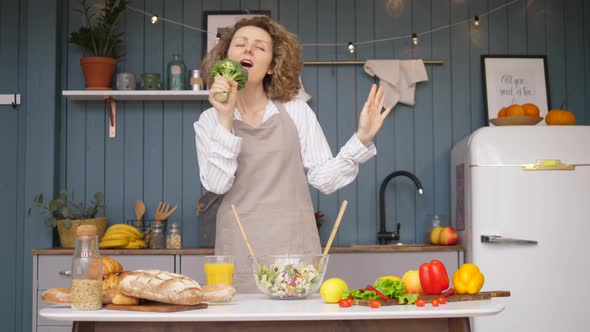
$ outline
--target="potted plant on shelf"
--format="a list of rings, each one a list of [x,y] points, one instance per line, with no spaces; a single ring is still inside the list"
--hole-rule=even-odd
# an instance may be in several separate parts
[[[69,42],[78,45],[82,50],[84,56],[80,60],[86,83],[86,89],[91,90],[109,90],[117,61],[121,54],[122,38],[123,32],[118,32],[118,22],[119,18],[126,8],[127,0],[106,0],[102,9],[98,10],[98,5],[91,0],[80,0],[81,8],[75,10],[83,15],[84,21],[84,25],[70,34]]]
[[[73,192],[70,200],[66,190],[62,190],[57,198],[51,200],[45,204],[43,193],[35,196],[33,207],[29,208],[28,215],[31,215],[32,208],[36,208],[40,209],[42,214],[48,214],[46,221],[49,227],[57,227],[60,243],[63,248],[75,248],[76,230],[78,226],[85,224],[92,224],[96,226],[99,234],[99,239],[104,235],[107,224],[107,217],[96,217],[99,211],[104,209],[104,195],[100,192],[94,193],[94,199],[88,207],[82,202],[75,202]]]

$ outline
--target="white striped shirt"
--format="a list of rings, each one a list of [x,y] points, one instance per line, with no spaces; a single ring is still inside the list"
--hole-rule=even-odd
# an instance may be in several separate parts
[[[363,163],[376,155],[376,148],[371,141],[366,147],[354,133],[349,140],[341,149],[337,156],[333,157],[332,153],[314,112],[305,102],[299,99],[294,99],[284,104],[287,112],[291,117],[298,131],[303,165],[306,171],[308,181],[313,187],[326,194],[330,194],[352,182],[358,174],[358,164]],[[223,194],[229,190],[234,182],[236,170],[238,166],[237,159],[241,149],[242,138],[236,136],[218,123],[218,112],[212,107],[201,114],[198,121],[193,124],[196,136],[196,144],[201,183],[208,191],[219,194]],[[274,104],[270,100],[266,107],[262,122],[267,121],[272,115],[280,113]],[[236,109],[234,113],[234,119],[241,120],[240,112]]]

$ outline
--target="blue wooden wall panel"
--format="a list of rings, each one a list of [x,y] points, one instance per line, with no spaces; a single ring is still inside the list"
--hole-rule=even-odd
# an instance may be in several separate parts
[[[470,106],[471,114],[471,131],[486,125],[483,103],[482,83],[474,83],[482,81],[481,68],[481,54],[489,54],[488,47],[488,34],[489,20],[482,20],[477,28],[474,24],[471,19],[477,15],[488,11],[488,0],[471,0],[470,4],[469,15],[470,21],[466,24],[470,33],[470,82],[474,82],[471,86]]]
[[[66,179],[64,183],[65,189],[74,194],[76,199],[83,199],[86,191],[85,185],[86,177],[86,141],[87,137],[86,132],[86,115],[87,103],[83,103],[73,102],[68,100],[66,103],[66,108],[64,116],[66,117],[66,125],[63,130],[67,138],[67,145],[61,148],[66,151],[66,159],[62,166],[66,171]],[[68,44],[67,52],[69,61],[66,65],[68,74],[67,89],[78,90],[86,88],[79,59],[82,55],[80,48],[72,44]],[[68,15],[69,13],[67,36],[73,31],[77,31],[82,24],[82,16],[73,10],[79,9],[79,1],[75,0],[68,0]]]
[[[351,66],[336,66],[337,87],[336,96],[338,97],[336,101],[337,113],[337,145],[333,147],[336,149],[335,154],[346,143],[356,131],[357,126],[356,95],[350,92],[356,90],[355,73],[355,68]],[[348,245],[357,243],[357,225],[356,221],[357,209],[357,190],[356,181],[338,191],[337,199],[339,205],[341,205],[344,200],[348,201],[347,209],[339,230],[337,236],[338,243],[344,245]],[[336,40],[342,43],[346,43],[354,39],[355,26],[355,5],[354,0],[341,0],[336,3]],[[341,61],[349,61],[354,60],[354,55],[348,52],[341,46],[336,51],[336,60]]]
[[[144,109],[143,145],[144,155],[143,164],[144,172],[143,176],[144,190],[144,199],[147,209],[146,213],[149,218],[153,218],[155,214],[155,210],[160,202],[163,198],[163,170],[164,166],[163,151],[163,128],[164,102],[144,102]],[[163,34],[164,24],[146,24],[145,48],[144,55],[145,60],[144,67],[145,72],[152,73],[158,73],[162,79],[165,67],[163,43],[164,39]],[[164,4],[163,0],[146,0],[146,11],[152,13],[163,15],[164,8]]]
[[[0,208],[4,213],[3,232],[9,235],[0,243],[0,250],[5,253],[2,260],[5,273],[0,284],[0,291],[4,296],[5,300],[0,306],[0,316],[3,322],[3,327],[8,331],[16,331],[18,322],[15,302],[17,298],[17,290],[15,286],[20,278],[17,270],[19,256],[13,254],[19,243],[19,239],[16,235],[19,230],[19,188],[23,186],[19,181],[19,164],[22,160],[19,156],[19,146],[22,151],[22,145],[24,141],[19,139],[21,135],[22,129],[19,125],[19,120],[23,111],[21,106],[16,110],[9,105],[0,105],[0,151],[2,151],[3,159],[0,176]],[[19,88],[19,50],[20,34],[19,25],[21,20],[20,3],[6,0],[0,0],[0,71],[3,75],[4,79],[0,81],[0,94],[23,93]]]
[[[377,188],[375,189],[378,193],[381,183],[385,177],[395,169],[395,121],[397,120],[396,113],[400,110],[398,105],[384,121],[381,129],[374,141],[377,148],[376,165]],[[374,3],[374,25],[375,33],[373,39],[381,39],[401,35],[400,32],[393,28],[393,21],[400,16],[398,8],[385,8],[383,2],[376,0]],[[397,221],[394,209],[394,193],[393,186],[387,186],[385,193],[385,198],[386,206],[389,208],[384,217],[387,231],[391,231],[395,230]],[[394,56],[394,42],[382,42],[374,44],[374,55],[375,59],[392,59]],[[379,221],[382,218],[378,212],[377,217]],[[366,89],[365,96],[369,93]]]
[[[469,28],[467,23],[463,23],[451,27],[451,62],[450,64],[452,72],[452,112],[453,144],[460,140],[471,132],[470,92],[472,88],[479,88],[470,83],[469,48]],[[460,0],[455,2],[451,9],[451,22],[453,23],[465,20],[468,16],[469,11],[465,0]]]
[[[336,72],[337,68],[334,66],[320,66],[318,69],[318,83],[317,104],[313,105],[318,109],[318,118],[329,145],[334,155],[338,153],[340,146],[338,142],[338,119],[337,104],[338,100],[337,89],[338,83],[336,77]],[[318,31],[317,35],[318,43],[331,43],[335,41],[337,37],[336,24],[336,1],[331,0],[317,2]],[[326,221],[320,231],[320,235],[324,244],[327,240],[338,213],[339,203],[337,194],[331,195],[320,195],[318,207],[325,215]],[[336,53],[338,52],[336,47],[320,47],[318,50],[318,59],[326,61],[336,60]],[[342,221],[344,223],[351,221],[351,216],[347,214]],[[281,1],[281,12],[285,4]]]
[[[199,171],[197,163],[195,136],[193,124],[197,120],[202,111],[210,106],[205,102],[182,102],[182,117],[181,121],[182,135],[182,170],[181,175],[182,187],[181,208],[180,212],[184,237],[183,238],[183,246],[188,247],[195,247],[199,245],[197,240],[198,218],[195,211],[196,202],[202,193],[202,187],[199,178]],[[188,70],[197,69],[201,61],[202,53],[202,41],[205,36],[201,33],[197,31],[183,29],[183,58]],[[198,27],[202,27],[202,1],[185,1],[183,4],[183,22],[188,25]]]
[[[359,202],[357,209],[356,221],[357,227],[357,243],[364,244],[375,243],[377,230],[378,202],[378,183],[376,175],[376,158],[372,158],[360,166],[356,182],[357,184],[357,195]],[[355,21],[355,40],[360,42],[374,39],[375,31],[374,20],[375,12],[374,1],[356,0],[355,7],[356,16]],[[362,66],[356,66],[356,103],[357,117],[367,99],[367,95],[370,87],[376,80],[365,73]],[[355,54],[357,60],[373,59],[375,53],[373,44],[357,45]],[[378,146],[378,154],[381,153],[382,146]],[[379,140],[380,133],[375,141]]]
[[[181,224],[182,218],[182,212],[185,207],[181,205],[183,194],[182,170],[183,120],[183,103],[179,101],[177,102],[164,102],[163,125],[163,191],[162,195],[163,201],[167,202],[172,205],[179,205],[177,211],[169,218],[168,223],[176,223]],[[164,68],[167,68],[167,63],[173,59],[173,54],[183,55],[183,30],[180,26],[167,23],[164,26]],[[169,0],[164,3],[164,10],[165,16],[175,21],[182,22],[183,17],[182,10],[183,0]],[[163,77],[167,77],[167,72]]]
[[[415,189],[411,187],[409,192],[414,195],[416,201],[415,210],[409,218],[410,226],[414,226],[414,236],[410,241],[416,240],[423,241],[426,237],[426,230],[424,220],[427,214],[435,213],[435,207],[434,203],[435,197],[434,144],[434,121],[433,106],[433,66],[427,66],[429,81],[419,83],[415,94],[416,104],[410,111],[414,113],[414,123],[415,173],[423,185],[424,193],[420,196]],[[431,1],[427,0],[413,1],[412,16],[412,31],[426,31],[432,29],[432,18]],[[413,52],[414,58],[423,59],[432,59],[433,35],[427,35],[420,38],[419,44],[415,46]]]
[[[565,39],[564,6],[564,2],[560,1],[548,1],[546,4],[546,34],[547,56],[551,105],[550,108],[559,108],[566,98],[566,70]]]
[[[414,137],[414,114],[415,108],[399,103],[393,108],[394,136],[395,153],[394,156],[394,167],[389,171],[402,170],[406,170],[411,172],[415,172]],[[393,210],[389,208],[388,215],[394,217],[396,223],[401,223],[400,240],[404,242],[413,242],[415,237],[415,224],[414,220],[416,199],[416,192],[415,185],[408,178],[397,178],[390,183],[388,189],[395,193],[389,195],[389,201],[395,203]],[[392,30],[401,35],[410,35],[413,31],[412,22],[413,2],[408,0],[403,0],[399,9],[394,12],[397,16],[393,21]],[[393,58],[400,59],[411,59],[414,47],[410,38],[405,38],[394,41]]]
[[[510,32],[508,35],[509,46],[508,51],[509,54],[519,54],[517,55],[527,54],[527,35],[526,31],[527,25],[526,20],[527,14],[527,1],[519,1],[507,7],[508,15],[508,28]]]
[[[317,23],[316,0],[303,0],[298,2],[298,10],[306,15],[298,15],[298,22],[299,30],[298,37],[301,44],[310,44],[317,43]],[[318,117],[319,111],[317,107],[318,87],[318,70],[317,66],[304,66],[301,78],[303,86],[307,94],[311,96],[311,100],[308,101],[308,104]],[[304,61],[310,60],[312,61],[317,59],[317,46],[302,46],[303,57]],[[315,212],[319,210],[319,191],[311,186],[309,187]]]
[[[546,40],[545,35],[545,0],[528,0],[526,20],[527,26],[527,54],[545,54],[545,44]]]
[[[565,21],[565,39],[566,61],[566,97],[568,109],[574,113],[577,118],[584,119],[585,92],[584,81],[584,64],[583,34],[583,23],[582,19],[583,9],[583,0],[571,0],[565,2],[565,15],[567,18]]]
[[[143,134],[144,118],[143,102],[125,102],[117,104],[123,108],[118,117],[123,119],[123,123],[117,127],[117,138],[124,141],[123,184],[124,189],[123,210],[123,218],[128,221],[136,218],[134,212],[134,202],[139,199],[144,200],[144,148]],[[137,85],[140,81],[140,74],[144,72],[145,36],[145,27],[149,18],[132,11],[126,11],[125,55],[124,60],[126,71],[135,74]],[[146,10],[144,1],[134,0],[131,5],[141,10]]]
[[[450,172],[449,168],[450,160],[449,152],[452,147],[453,141],[451,78],[451,33],[448,29],[435,32],[432,36],[432,58],[444,61],[444,65],[433,66],[429,73],[430,81],[433,87],[433,140],[435,184],[433,189],[435,193],[434,202],[434,208],[432,212],[450,217],[450,191],[449,180]],[[442,1],[432,1],[432,29],[449,24],[450,20],[450,3]]]
[[[480,21],[488,20],[489,24],[488,32],[489,52],[491,54],[508,54],[508,29],[507,27],[508,23],[507,12],[511,9],[505,7],[485,17],[480,18]],[[496,8],[500,6],[505,5],[508,0],[489,0],[489,8]]]

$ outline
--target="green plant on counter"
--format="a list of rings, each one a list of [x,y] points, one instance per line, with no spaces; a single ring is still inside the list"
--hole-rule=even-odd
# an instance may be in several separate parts
[[[81,9],[74,10],[83,15],[84,25],[80,27],[78,31],[71,32],[69,42],[79,46],[82,50],[85,57],[93,56],[96,57],[111,57],[116,59],[121,56],[120,51],[122,44],[122,38],[123,32],[117,32],[118,21],[121,14],[125,11],[127,4],[127,0],[107,0],[97,16],[97,11],[98,4],[91,0],[80,0]]]
[[[33,208],[40,209],[42,214],[49,215],[46,220],[48,227],[56,227],[58,220],[64,220],[64,224],[67,229],[70,229],[72,225],[72,220],[89,219],[95,218],[100,209],[102,209],[104,213],[104,195],[101,191],[94,194],[94,199],[88,207],[82,202],[76,202],[74,198],[74,192],[69,200],[67,191],[61,190],[58,197],[51,200],[45,204],[45,202],[43,194],[37,194],[34,199],[34,205],[28,209],[28,215],[30,216]]]

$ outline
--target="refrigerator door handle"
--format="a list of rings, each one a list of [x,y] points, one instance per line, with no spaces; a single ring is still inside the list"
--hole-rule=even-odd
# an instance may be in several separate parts
[[[539,241],[521,239],[507,238],[503,238],[502,236],[494,235],[481,235],[481,242],[483,243],[500,244],[528,244],[537,245]]]

